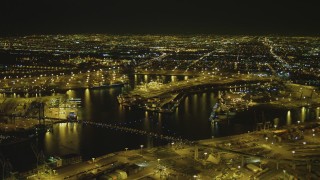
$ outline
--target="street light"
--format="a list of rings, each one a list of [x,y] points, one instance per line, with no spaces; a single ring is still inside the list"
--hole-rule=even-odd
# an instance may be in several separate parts
[[[294,158],[295,151],[292,151],[292,155]]]
[[[196,175],[192,176],[195,178],[193,179],[197,179],[198,176]]]
[[[303,142],[304,145],[306,145],[306,142]]]
[[[144,146],[145,145],[140,145],[141,151],[141,155],[142,153],[142,149]]]
[[[95,159],[96,158],[92,158],[92,163],[94,163]]]

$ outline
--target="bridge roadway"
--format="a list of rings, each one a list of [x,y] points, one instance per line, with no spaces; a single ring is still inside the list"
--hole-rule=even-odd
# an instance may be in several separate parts
[[[71,122],[94,126],[102,128],[105,128],[113,130],[119,130],[124,132],[129,133],[137,134],[151,137],[163,139],[170,141],[179,142],[183,143],[188,146],[187,148],[199,147],[206,148],[214,149],[215,151],[228,153],[240,155],[244,164],[244,157],[258,158],[261,159],[266,160],[270,162],[276,163],[278,168],[278,164],[283,164],[294,165],[294,167],[298,165],[308,166],[312,167],[310,165],[315,163],[309,160],[311,159],[273,159],[266,157],[247,153],[226,148],[221,147],[214,144],[202,144],[205,142],[197,141],[192,141],[167,135],[163,135],[158,133],[127,127],[122,126],[114,124],[106,123],[101,123],[89,121],[69,121],[60,119],[60,120],[56,121],[53,123],[64,122]],[[104,167],[108,169],[115,163],[114,159],[105,158],[104,156],[96,158],[97,160],[102,159],[106,159],[101,163],[99,167],[94,166],[87,163],[83,163],[79,165],[79,169],[72,169],[74,170],[67,169],[62,170],[64,171],[59,171],[59,177],[66,179],[72,179],[76,178],[81,175],[91,171],[95,171],[99,169]],[[51,118],[45,118],[49,120]],[[232,137],[235,138],[237,137]],[[120,158],[115,158],[118,159]]]
[[[219,146],[213,145],[202,144],[201,142],[188,140],[173,136],[160,134],[155,132],[153,132],[122,126],[114,124],[106,123],[102,123],[90,121],[69,121],[65,119],[49,118],[48,117],[45,119],[50,120],[56,120],[51,122],[54,123],[59,123],[70,122],[81,123],[85,125],[90,125],[102,128],[107,128],[113,130],[119,130],[124,132],[129,133],[137,134],[152,137],[167,140],[173,142],[180,142],[187,145],[192,146],[197,146],[206,148],[210,148],[218,151],[219,152],[223,152],[240,155],[240,156],[247,157],[263,159],[272,162],[277,163],[294,164],[307,165],[313,163],[308,159],[272,159],[267,157],[251,154],[245,153],[240,151],[236,151],[231,149],[224,148]]]
[[[99,127],[106,128],[110,129],[123,131],[128,133],[132,133],[141,135],[145,135],[151,137],[168,140],[169,141],[181,142],[190,145],[195,144],[195,141],[191,141],[189,140],[176,137],[167,135],[163,135],[158,133],[142,130],[137,129],[128,127],[121,126],[113,124],[105,123],[101,123],[89,121],[79,121],[83,123],[83,124],[90,125],[91,125]]]
[[[154,132],[147,131],[118,125],[117,124],[105,123],[100,123],[91,121],[73,120],[62,119],[62,118],[45,117],[44,119],[42,118],[39,120],[43,122],[45,119],[45,122],[46,128],[50,128],[53,124],[62,123],[67,123],[69,122],[74,123],[78,123],[86,125],[90,125],[98,127],[111,129],[114,130],[119,130],[127,133],[131,133],[135,134],[144,135],[151,137],[177,142],[181,142],[185,144],[192,145],[196,143],[195,141],[191,141],[186,139],[179,138],[174,136],[165,135]],[[27,118],[39,119],[39,117],[35,116],[30,116]],[[23,118],[26,116],[19,116],[17,115],[13,117],[19,117]],[[11,115],[3,115],[6,116],[13,116]]]
[[[206,145],[201,143],[197,141],[192,141],[185,139],[179,138],[174,136],[164,135],[158,133],[132,128],[116,125],[115,124],[101,123],[89,121],[79,121],[84,124],[89,125],[116,130],[124,131],[124,132],[128,133],[132,133],[141,135],[145,135],[151,137],[168,140],[168,141],[181,142],[187,145],[193,146],[197,146],[207,148],[212,148],[220,152],[224,152],[234,154],[240,155],[246,157],[257,158],[262,159],[276,163],[286,163],[293,164],[291,163],[298,164],[306,164],[306,165],[310,163],[310,159],[273,159],[262,156],[251,154],[245,153],[243,152],[225,148],[213,145]]]

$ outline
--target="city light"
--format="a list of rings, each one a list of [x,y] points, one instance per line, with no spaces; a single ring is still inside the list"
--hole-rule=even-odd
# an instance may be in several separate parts
[[[308,172],[312,177],[319,173],[314,158],[319,156],[317,135],[320,127],[318,123],[320,95],[319,88],[318,37],[253,36],[201,35],[131,35],[87,34],[32,35],[0,37],[0,58],[4,59],[0,64],[0,145],[10,150],[1,152],[0,161],[5,173],[0,173],[5,178],[23,177],[27,179],[112,179],[120,177],[124,179],[140,178],[161,179],[251,179],[267,177],[277,179],[303,179]],[[11,173],[20,166],[31,171],[27,173],[18,172],[19,176]],[[21,152],[26,153],[24,158],[17,155]],[[35,162],[31,162],[25,157],[33,157]],[[279,173],[278,169],[292,167]],[[33,144],[31,149],[29,143]]]

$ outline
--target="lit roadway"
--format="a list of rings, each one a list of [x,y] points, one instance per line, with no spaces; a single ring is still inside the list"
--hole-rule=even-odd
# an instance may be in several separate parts
[[[132,164],[137,164],[146,168],[139,172],[128,177],[131,179],[139,179],[143,177],[150,176],[159,179],[159,166],[165,166],[167,173],[175,174],[182,178],[190,179],[194,175],[187,172],[183,171],[184,167],[189,167],[190,163],[195,164],[206,161],[202,154],[205,152],[212,153],[233,154],[239,157],[251,157],[266,161],[265,165],[269,170],[260,176],[259,173],[254,173],[243,167],[241,162],[235,162],[229,166],[224,163],[231,158],[224,157],[225,159],[216,165],[217,169],[225,169],[220,171],[232,172],[232,169],[238,169],[243,175],[241,179],[246,179],[251,175],[258,176],[262,179],[268,179],[283,175],[283,169],[287,175],[289,173],[300,177],[301,173],[308,174],[306,167],[308,163],[312,163],[312,171],[318,171],[314,163],[308,161],[310,158],[299,157],[308,154],[317,157],[319,150],[319,140],[314,138],[313,134],[318,135],[319,131],[315,129],[305,129],[305,141],[297,141],[290,143],[273,141],[276,139],[267,139],[262,136],[265,134],[271,134],[273,130],[268,130],[233,136],[227,137],[202,140],[195,143],[199,148],[199,158],[193,161],[194,153],[194,145],[189,145],[178,142],[173,143],[169,146],[156,148],[144,149],[143,148],[136,150],[117,152],[80,163],[56,169],[54,173],[40,173],[36,175],[29,176],[29,179],[78,179],[80,176],[91,173],[97,175],[107,170],[116,170],[118,165],[127,163]],[[201,166],[195,165],[198,167],[191,167],[201,171],[197,176],[203,177],[199,179],[213,178],[215,177],[213,174],[215,168],[206,169]],[[308,149],[310,152],[300,152],[298,148]],[[159,157],[158,151],[167,153],[163,157]],[[166,165],[166,162],[171,162],[174,161],[175,166]],[[280,157],[271,157],[276,153],[280,153]],[[252,153],[248,153],[251,149],[255,149]],[[279,168],[277,169],[276,163],[279,163]],[[297,170],[293,167],[297,164]],[[256,155],[260,151],[261,155]],[[246,164],[251,162],[243,162]],[[269,152],[265,153],[266,149]],[[178,165],[180,161],[182,164]]]
[[[270,169],[259,177],[261,179],[267,179],[274,178],[279,175],[282,176],[284,172],[289,173],[296,176],[300,176],[303,174],[312,174],[306,169],[309,164],[311,167],[312,171],[318,171],[317,167],[318,163],[310,161],[319,158],[319,152],[320,148],[319,144],[320,140],[316,138],[318,132],[314,129],[305,129],[304,132],[305,138],[302,140],[295,140],[292,142],[277,142],[276,139],[270,138],[264,138],[264,134],[272,134],[273,130],[267,130],[255,133],[256,132],[251,133],[227,137],[219,138],[212,140],[205,140],[199,141],[199,147],[203,147],[212,148],[219,151],[223,152],[227,152],[232,154],[236,154],[243,157],[247,157],[256,158],[267,162],[266,168],[267,167]],[[274,157],[273,154],[278,154],[278,157]],[[254,149],[264,149],[262,150],[256,150]],[[259,154],[259,151],[261,151],[262,154]],[[278,162],[278,168],[276,167]],[[255,150],[256,151],[252,151],[251,149]]]
[[[147,67],[151,66],[149,65],[152,64],[153,61],[160,61],[166,57],[170,55],[171,54],[164,53],[162,54],[161,55],[150,60],[146,60],[145,62],[138,64],[140,65],[136,68],[139,69],[146,69],[147,71]]]
[[[184,71],[187,72],[191,66],[204,59],[204,58],[209,56],[213,53],[215,52],[210,52],[206,54],[205,54],[198,59],[193,61],[190,65],[188,65],[187,69]]]
[[[272,44],[271,43],[269,40],[265,39],[262,43],[267,46],[269,47],[270,51],[270,52],[277,61],[279,61],[281,66],[283,66],[283,69],[286,69],[291,67],[288,62],[287,62],[282,58],[275,53],[274,53]]]
[[[172,92],[177,91],[183,90],[189,88],[195,87],[201,85],[214,85],[212,86],[219,85],[230,84],[239,81],[247,82],[247,83],[259,81],[260,82],[269,82],[273,79],[269,77],[260,77],[253,75],[236,75],[229,77],[221,77],[214,75],[203,75],[200,77],[194,78],[182,81],[175,82],[171,82],[167,84],[164,84],[155,89],[137,88],[130,92],[130,94],[135,94],[147,98],[153,97]]]
[[[97,158],[93,158],[90,160],[56,169],[51,173],[47,173],[41,172],[37,174],[29,176],[28,179],[55,179],[59,180],[62,179],[75,180],[86,174],[93,173],[91,174],[97,175],[102,173],[107,170],[112,170],[110,169],[116,170],[119,165],[127,163],[133,164],[136,163],[146,163],[147,165],[144,170],[135,174],[130,176],[130,179],[139,179],[143,177],[151,175],[155,175],[158,164],[159,166],[159,161],[151,156],[145,155],[141,156],[141,151],[143,154],[148,153],[149,150],[131,150],[114,153]],[[130,157],[138,157],[133,160],[130,160]]]
[[[35,175],[29,176],[28,180],[29,179],[65,179],[77,179],[82,175],[92,172],[92,173],[96,174],[102,171],[112,168],[120,163],[122,163],[127,162],[127,158],[124,155],[118,154],[116,156],[110,155],[111,156],[102,157],[79,163],[55,169],[53,173],[49,174],[41,172]]]

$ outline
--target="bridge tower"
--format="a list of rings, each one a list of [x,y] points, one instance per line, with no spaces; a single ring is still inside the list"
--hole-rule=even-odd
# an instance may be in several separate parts
[[[39,124],[41,124],[41,120],[45,126],[45,112],[44,114],[45,103],[43,102],[39,102],[38,105],[38,116]]]

